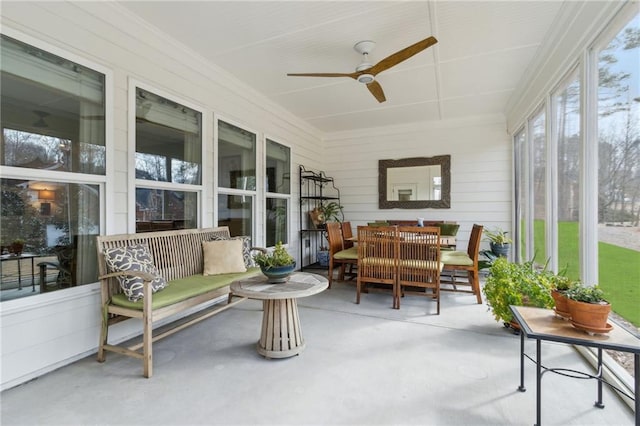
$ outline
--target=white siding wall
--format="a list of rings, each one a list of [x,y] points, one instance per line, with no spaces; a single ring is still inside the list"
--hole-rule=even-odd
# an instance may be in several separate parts
[[[345,220],[351,221],[353,227],[378,219],[416,220],[419,216],[429,220],[457,221],[461,225],[458,235],[458,249],[466,250],[471,227],[475,222],[490,227],[499,226],[506,230],[511,231],[512,149],[503,117],[484,117],[472,119],[385,128],[374,128],[361,132],[333,134],[325,138],[326,173],[335,178],[336,186],[340,188]],[[451,154],[451,209],[378,209],[378,160],[414,157],[427,157]]]
[[[128,145],[128,81],[132,78],[205,108],[207,164],[213,164],[213,113],[259,132],[258,137],[262,141],[263,134],[292,147],[292,217],[291,252],[297,254],[298,239],[297,164],[321,169],[322,149],[320,133],[235,80],[231,76],[207,63],[154,30],[146,28],[142,23],[123,14],[117,6],[106,2],[96,2],[71,4],[59,2],[2,2],[2,31],[15,38],[23,34],[32,39],[54,47],[60,51],[91,61],[109,69],[113,76],[113,86],[106,89],[113,94],[113,105],[108,105],[107,113],[113,115],[113,138],[107,142],[113,149],[113,161],[107,192],[109,207],[104,233],[111,234],[127,232],[127,222],[134,213],[128,212],[128,183],[132,176],[126,166],[131,155]],[[0,316],[2,390],[11,387],[96,351],[99,333],[99,287],[95,284],[1,303]],[[112,335],[117,341],[141,329],[127,320]],[[211,226],[214,203],[214,192],[208,189],[203,226]],[[212,170],[205,170],[204,181],[209,188],[213,182]],[[258,218],[263,206],[258,205]]]

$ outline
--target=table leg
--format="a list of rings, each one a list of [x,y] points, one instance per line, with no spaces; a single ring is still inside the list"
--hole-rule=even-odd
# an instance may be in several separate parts
[[[634,373],[635,381],[635,423],[637,426],[640,425],[640,354],[636,353],[634,355],[634,369],[635,375]]]
[[[306,346],[302,335],[296,299],[280,299],[276,300],[263,300],[263,319],[261,336],[257,346],[258,353],[268,358],[283,358],[293,356],[302,352]]]
[[[525,392],[526,388],[524,384],[524,360],[525,358],[524,353],[525,339],[524,334],[526,333],[521,332],[520,335],[521,339],[520,346],[521,353],[520,351],[520,384],[518,388],[519,392]]]
[[[536,405],[536,426],[541,426],[541,383],[542,373],[541,350],[541,340],[537,338],[536,343]]]
[[[32,257],[31,260],[31,269],[32,273],[31,277],[32,283],[32,292],[35,292],[35,281],[34,274],[35,276],[34,263],[34,257]]]
[[[19,286],[18,290],[22,290],[21,277],[21,259],[19,258],[17,259],[18,273],[18,280]]]
[[[597,383],[598,381],[597,390],[597,401],[593,405],[599,408],[603,408],[606,406],[602,402],[602,374],[603,376],[602,369],[602,348],[598,348],[597,352],[598,356],[598,369],[597,374],[598,378]]]

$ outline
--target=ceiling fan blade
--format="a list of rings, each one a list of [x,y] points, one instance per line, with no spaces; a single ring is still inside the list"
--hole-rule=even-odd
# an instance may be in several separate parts
[[[287,76],[295,76],[316,77],[344,77],[357,78],[357,73],[288,73]]]
[[[366,85],[369,90],[377,100],[381,103],[386,101],[386,98],[384,94],[383,90],[381,86],[377,81],[372,81],[374,82],[369,83]]]
[[[427,38],[390,55],[367,70],[366,72],[375,76],[379,73],[392,67],[409,58],[433,45],[437,43],[437,40],[432,36]]]

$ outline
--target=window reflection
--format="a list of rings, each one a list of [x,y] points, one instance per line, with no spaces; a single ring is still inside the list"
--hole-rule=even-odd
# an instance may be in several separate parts
[[[230,236],[253,236],[252,228],[253,216],[253,197],[245,195],[236,195],[220,194],[218,197],[218,226],[229,226]]]
[[[233,125],[220,121],[218,123],[218,185],[221,187],[252,191],[256,191],[256,135],[250,132]]]
[[[164,230],[195,228],[197,227],[197,194],[193,192],[155,189],[138,187],[136,190],[136,232],[144,232]]]
[[[0,143],[0,160],[2,165],[34,169],[105,175],[105,114],[104,75],[81,65],[49,53],[6,36],[2,35],[0,39],[0,57],[2,91],[1,114],[3,137]]]
[[[140,179],[167,182],[191,184],[201,184],[202,145],[201,128],[202,115],[200,112],[145,90],[138,88],[136,92],[136,178]]]
[[[266,246],[271,247],[276,245],[276,243],[281,242],[284,244],[288,243],[287,225],[288,221],[287,207],[288,199],[278,198],[266,198]]]
[[[97,267],[95,245],[95,236],[100,233],[100,186],[93,184],[77,184],[35,180],[1,179],[2,203],[0,223],[2,252],[2,271],[0,279],[1,300],[23,296],[16,291],[21,285],[24,292],[30,290],[25,285],[34,292],[39,293],[91,283],[97,281]],[[16,253],[12,243],[18,240],[23,241],[22,253]]]

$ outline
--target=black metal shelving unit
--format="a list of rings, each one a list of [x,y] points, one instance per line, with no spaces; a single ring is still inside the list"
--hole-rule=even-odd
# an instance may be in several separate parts
[[[307,169],[302,165],[299,166],[300,204],[300,253],[301,271],[308,269],[329,269],[325,266],[321,266],[316,259],[321,246],[327,247],[325,229],[314,226],[310,217],[309,213],[324,202],[336,201],[340,205],[340,191],[335,186],[333,178],[326,176],[324,172]]]

